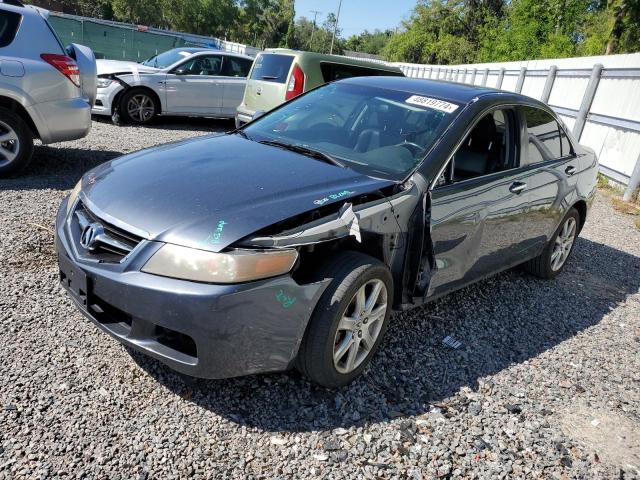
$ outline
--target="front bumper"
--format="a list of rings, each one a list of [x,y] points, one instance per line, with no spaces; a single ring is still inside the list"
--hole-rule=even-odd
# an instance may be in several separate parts
[[[116,97],[124,88],[122,85],[115,81],[106,88],[101,88],[97,89],[96,100],[92,109],[91,113],[95,115],[102,115],[111,116],[113,108],[114,101]]]
[[[120,264],[104,264],[89,261],[79,256],[67,223],[65,200],[59,210],[56,223],[56,247],[61,268],[66,277],[63,284],[82,313],[100,328],[122,343],[159,360],[177,371],[192,376],[206,378],[224,378],[255,373],[286,370],[292,365],[313,309],[329,281],[300,286],[288,275],[265,280],[234,285],[211,285],[161,277],[140,272],[140,268],[160,246],[159,242],[144,240]],[[85,296],[83,301],[69,284],[69,268],[84,279]],[[279,300],[283,294],[296,301],[283,303]]]

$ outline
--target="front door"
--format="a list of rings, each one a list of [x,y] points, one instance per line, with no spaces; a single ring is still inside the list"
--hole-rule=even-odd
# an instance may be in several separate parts
[[[515,263],[526,254],[529,247],[526,220],[529,203],[526,181],[527,172],[520,167],[518,151],[519,135],[519,123],[515,111],[510,109],[492,111],[479,119],[448,164],[432,191],[431,224],[431,235],[435,256],[436,267],[430,283],[429,295],[437,295],[471,282]]]
[[[166,81],[166,101],[168,114],[185,114],[217,116],[221,113],[224,86],[220,80],[220,75],[222,64],[222,55],[198,55],[191,57],[167,74]]]

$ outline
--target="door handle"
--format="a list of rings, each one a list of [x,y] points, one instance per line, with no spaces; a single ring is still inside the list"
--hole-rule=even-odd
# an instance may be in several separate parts
[[[520,194],[527,186],[527,184],[522,182],[516,181],[509,188],[510,192],[517,194]]]
[[[577,170],[575,166],[571,165],[565,169],[565,173],[569,176],[571,176],[575,174]]]

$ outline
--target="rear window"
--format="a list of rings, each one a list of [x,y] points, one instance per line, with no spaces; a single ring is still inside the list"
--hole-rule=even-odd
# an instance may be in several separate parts
[[[278,83],[286,83],[287,77],[294,57],[286,55],[270,54],[261,54],[256,58],[251,76],[251,79],[256,80],[260,80]]]
[[[329,82],[347,78],[363,76],[403,76],[403,74],[399,72],[392,72],[379,69],[350,65],[327,62],[321,62],[321,71],[323,76],[324,82]]]
[[[21,21],[22,16],[18,13],[7,11],[0,11],[0,48],[10,45],[14,39]]]

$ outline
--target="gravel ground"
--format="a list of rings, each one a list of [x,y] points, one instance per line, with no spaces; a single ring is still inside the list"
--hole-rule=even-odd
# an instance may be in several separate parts
[[[117,127],[97,121],[88,139],[36,149],[36,159],[23,178],[0,180],[0,264],[0,478],[281,478],[298,477],[347,478],[638,478],[640,463],[640,235],[628,217],[614,211],[606,199],[598,198],[565,272],[553,282],[542,281],[513,270],[460,291],[420,309],[395,316],[378,356],[364,376],[347,388],[332,392],[314,387],[295,372],[218,381],[187,381],[157,362],[127,350],[89,323],[73,308],[58,284],[51,229],[58,204],[85,170],[119,154],[155,144],[232,127],[226,122],[165,120],[152,128]],[[463,344],[456,350],[441,343],[448,334]]]

